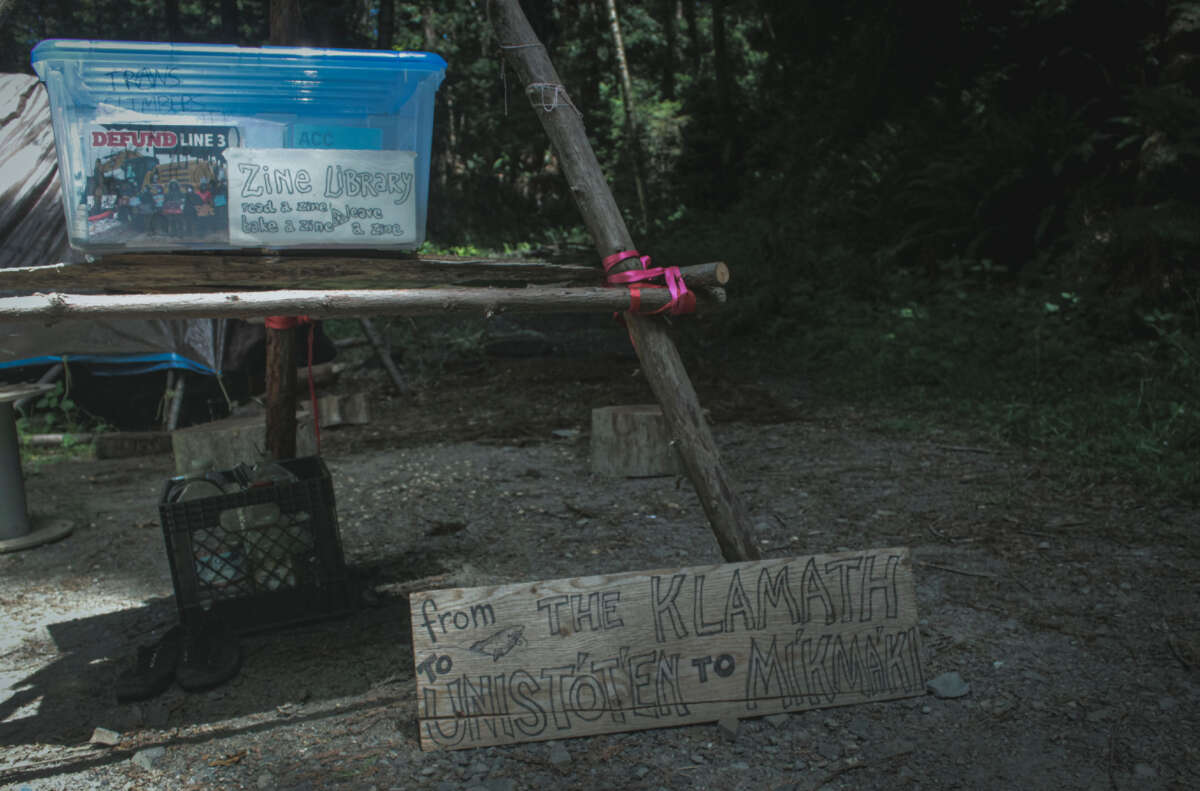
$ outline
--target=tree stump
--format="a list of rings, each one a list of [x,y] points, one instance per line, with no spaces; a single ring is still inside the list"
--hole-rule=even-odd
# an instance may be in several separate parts
[[[366,393],[357,393],[350,395],[331,394],[319,397],[317,407],[321,428],[345,425],[365,425],[371,422],[371,413]],[[304,400],[298,403],[297,418],[302,420],[306,417],[311,420],[312,406],[310,401]]]
[[[681,475],[685,472],[674,445],[661,407],[657,404],[612,406],[594,409],[592,413],[591,454],[591,468],[594,473],[617,477],[645,477]]]
[[[230,418],[177,430],[170,435],[177,475],[206,469],[229,470],[240,463],[254,464],[273,458],[266,445],[266,416],[252,416]],[[297,456],[306,456],[315,454],[315,430],[311,415],[298,418],[295,447]]]

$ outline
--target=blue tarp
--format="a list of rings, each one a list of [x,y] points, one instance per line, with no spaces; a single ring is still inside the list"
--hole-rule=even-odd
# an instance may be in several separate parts
[[[215,375],[217,371],[176,354],[175,353],[151,355],[64,355],[60,357],[46,356],[27,358],[22,360],[7,362],[0,362],[0,370],[39,365],[50,366],[59,363],[88,365],[93,374],[101,376],[132,375],[173,368],[204,374]]]
[[[34,323],[0,323],[0,370],[34,366],[43,367],[64,361],[72,365],[86,365],[94,373],[107,376],[136,374],[172,368],[212,375],[221,373],[227,323],[220,319],[175,320],[67,321],[48,326]]]
[[[0,228],[8,229],[0,240],[0,267],[36,266],[74,259],[68,244],[49,109],[44,87],[32,75],[0,74],[0,169]],[[31,366],[42,367],[66,360],[68,364],[86,364],[93,372],[108,375],[141,373],[170,367],[209,374],[221,372],[227,324],[224,320],[182,320],[67,321],[47,326],[39,322],[0,323],[0,370]]]

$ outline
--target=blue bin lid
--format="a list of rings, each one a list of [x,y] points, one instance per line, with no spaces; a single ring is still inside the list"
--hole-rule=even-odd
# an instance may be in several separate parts
[[[322,65],[384,70],[389,69],[444,71],[447,63],[437,54],[425,52],[402,52],[387,50],[364,50],[274,46],[250,47],[222,44],[207,44],[64,39],[48,39],[37,44],[30,55],[36,70],[38,62],[49,60],[77,60],[94,59],[127,61],[131,58],[143,58],[150,62],[168,62],[186,59],[211,59],[216,63],[225,62],[229,65],[256,65],[269,68],[302,65],[304,61]]]
[[[195,110],[222,110],[235,113],[294,112],[320,107],[335,114],[394,109],[405,102],[419,83],[431,79],[435,88],[441,83],[447,63],[434,53],[289,47],[243,47],[234,45],[53,39],[40,42],[31,53],[32,66],[43,80],[51,63],[69,67],[80,80],[72,87],[75,101],[152,92],[188,92]]]

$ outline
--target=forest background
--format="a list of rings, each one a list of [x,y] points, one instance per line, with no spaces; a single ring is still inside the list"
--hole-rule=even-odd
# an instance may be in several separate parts
[[[680,337],[695,355],[722,348],[766,371],[803,376],[813,395],[883,405],[887,431],[923,432],[946,420],[1073,464],[1085,486],[1119,480],[1174,496],[1200,498],[1200,2],[1168,0],[712,0],[525,0],[521,3],[564,80],[641,247],[663,265],[726,259],[737,279],[728,310]],[[437,102],[428,235],[431,250],[552,254],[582,261],[594,255],[549,145],[491,34],[487,0],[298,0],[297,39],[315,46],[422,50],[440,53],[450,65]],[[29,50],[44,37],[264,44],[268,38],[272,0],[0,0],[0,59],[4,72],[30,71]]]

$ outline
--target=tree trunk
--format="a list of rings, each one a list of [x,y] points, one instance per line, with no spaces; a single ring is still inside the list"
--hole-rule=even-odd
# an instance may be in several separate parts
[[[387,50],[393,49],[394,29],[395,11],[394,0],[379,0],[378,32],[377,39],[377,48]]]
[[[618,69],[624,110],[626,143],[632,155],[633,175],[639,206],[642,229],[649,227],[646,195],[641,172],[640,135],[634,103],[632,82],[615,0],[606,0],[610,28],[613,39],[615,57]]]
[[[0,0],[0,24],[4,24],[7,20],[8,15],[14,5],[14,0]]]
[[[77,38],[79,35],[76,29],[76,4],[70,0],[56,0],[55,5],[56,17],[60,26],[61,34],[64,37]]]
[[[716,78],[719,119],[718,126],[721,140],[720,155],[720,174],[722,202],[727,204],[735,197],[737,188],[735,171],[736,127],[733,112],[733,86],[731,68],[729,61],[725,28],[725,0],[713,0],[712,14],[713,30],[714,65]]]
[[[693,76],[698,77],[701,73],[702,60],[701,56],[702,48],[695,5],[696,0],[681,0],[682,11],[688,32],[688,41],[687,52],[691,65]]]
[[[240,40],[238,8],[236,0],[221,0],[220,8],[222,37],[225,43],[232,44],[238,44]]]
[[[182,40],[183,36],[180,14],[180,4],[179,0],[165,0],[165,18],[168,40],[174,42]]]
[[[662,76],[660,86],[664,100],[674,100],[676,91],[675,74],[677,67],[677,60],[678,37],[676,24],[680,10],[679,0],[660,0],[660,22],[663,28],[665,43],[662,64]]]
[[[695,487],[724,557],[730,561],[756,559],[761,555],[750,534],[749,518],[738,498],[736,484],[727,474],[683,363],[661,320],[628,313],[624,317],[647,380],[661,405],[687,471]],[[635,246],[588,139],[581,119],[569,103],[556,101],[553,111],[545,111],[545,92],[553,89],[555,100],[565,89],[545,50],[536,46],[538,42],[516,0],[494,0],[492,18],[499,43],[507,47],[505,54],[527,90],[538,117],[557,150],[568,183],[600,256],[604,257]]]
[[[270,0],[270,24],[269,43],[273,45],[294,46],[301,44],[302,33],[299,0]]]
[[[447,86],[442,89],[444,105],[446,109],[446,122],[445,126],[446,144],[439,163],[438,161],[440,184],[443,193],[448,192],[451,172],[457,173],[462,171],[461,160],[458,149],[459,143],[457,132],[458,120],[453,86]]]
[[[436,31],[434,25],[434,10],[431,4],[424,4],[421,8],[422,27],[424,47],[425,51],[433,51],[437,45],[437,40]]]

